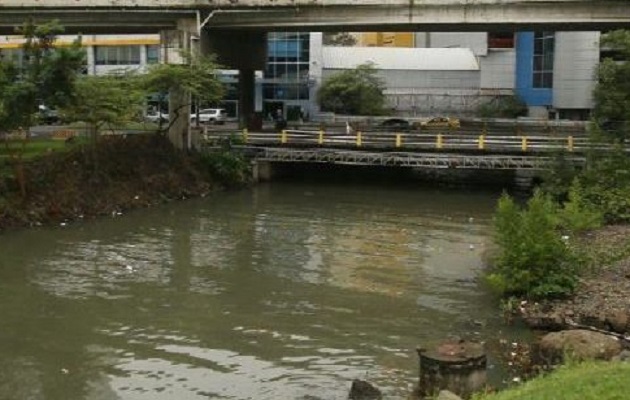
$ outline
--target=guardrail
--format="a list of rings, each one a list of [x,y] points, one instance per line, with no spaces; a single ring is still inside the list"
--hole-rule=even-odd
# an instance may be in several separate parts
[[[592,145],[586,137],[541,135],[531,136],[472,134],[465,134],[453,132],[421,133],[412,132],[406,133],[376,132],[366,132],[358,131],[350,134],[343,132],[338,132],[289,129],[276,133],[251,132],[244,130],[240,132],[230,131],[218,131],[205,129],[204,138],[209,141],[225,140],[230,137],[238,137],[245,144],[255,146],[277,146],[307,148],[317,147],[330,148],[385,150],[400,151],[419,151],[423,150],[444,151],[481,151],[499,153],[522,153],[527,152],[538,153],[563,151],[572,152],[583,152],[589,149],[593,149]]]

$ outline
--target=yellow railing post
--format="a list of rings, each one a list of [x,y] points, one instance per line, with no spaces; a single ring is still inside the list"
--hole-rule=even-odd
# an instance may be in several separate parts
[[[402,135],[400,134],[396,134],[396,146],[397,148],[401,147],[402,143]]]
[[[286,130],[282,130],[281,135],[281,142],[282,144],[286,144],[287,142],[287,132]]]
[[[319,130],[318,143],[320,145],[322,145],[324,142],[324,131],[325,130],[321,129]]]
[[[442,149],[443,145],[443,138],[441,133],[436,136],[436,148],[438,149]]]
[[[246,128],[244,128],[242,132],[242,137],[245,144],[248,143],[248,129]]]
[[[574,140],[573,136],[568,136],[567,139],[567,147],[569,152],[573,152],[574,148]]]
[[[521,146],[522,151],[527,151],[528,145],[527,141],[527,137],[522,137],[522,141]]]
[[[483,134],[479,136],[478,141],[478,149],[480,150],[484,150],[485,148],[485,135]]]
[[[356,143],[357,147],[361,147],[362,145],[362,133],[359,131],[357,131],[356,136]]]

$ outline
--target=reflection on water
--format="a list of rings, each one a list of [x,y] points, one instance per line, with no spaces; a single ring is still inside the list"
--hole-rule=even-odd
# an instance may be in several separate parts
[[[352,378],[368,379],[384,390],[389,398],[404,398],[417,377],[416,347],[437,342],[450,334],[472,335],[471,319],[484,322],[481,335],[502,329],[491,300],[474,282],[484,252],[495,194],[444,192],[433,189],[328,185],[276,184],[134,213],[121,218],[92,221],[73,226],[5,234],[0,242],[0,398],[31,399],[79,398],[94,399],[260,399],[345,398]]]

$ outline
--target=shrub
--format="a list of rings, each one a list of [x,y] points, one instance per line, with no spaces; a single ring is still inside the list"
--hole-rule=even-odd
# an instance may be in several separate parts
[[[499,252],[487,277],[489,284],[504,295],[525,296],[535,298],[566,296],[572,292],[577,282],[577,270],[574,264],[576,260],[558,230],[559,222],[559,209],[549,196],[538,190],[522,210],[508,195],[503,195],[499,201],[495,218],[495,237]]]
[[[497,118],[501,117],[506,118],[514,118],[527,115],[527,106],[519,97],[514,96],[495,97],[492,101],[483,104],[479,106],[478,111],[479,116],[483,118]]]

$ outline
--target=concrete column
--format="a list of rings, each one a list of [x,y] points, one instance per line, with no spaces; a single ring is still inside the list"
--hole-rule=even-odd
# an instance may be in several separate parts
[[[255,70],[251,69],[241,69],[239,72],[239,118],[240,128],[246,127],[252,129],[249,125],[255,109]]]
[[[180,85],[175,85],[169,89],[169,117],[171,122],[168,134],[169,138],[175,147],[182,149],[188,149],[192,148],[194,144],[199,142],[198,138],[191,137],[191,135],[198,135],[197,131],[191,131],[190,126],[190,94],[183,89]],[[184,20],[178,21],[178,30],[173,30],[160,32],[161,51],[160,58],[163,63],[172,64],[183,64],[189,61],[183,55],[192,51],[193,44],[193,40],[196,30],[196,21],[194,20]]]
[[[225,68],[239,70],[239,118],[241,126],[245,127],[255,110],[255,70],[264,70],[267,58],[267,34],[263,32],[233,31],[226,31],[204,30],[201,36],[200,50],[205,54],[214,54],[219,65]]]
[[[170,126],[168,134],[169,139],[177,149],[182,149],[189,148],[190,116],[190,96],[181,86],[177,85],[170,88],[169,93],[169,110]]]

